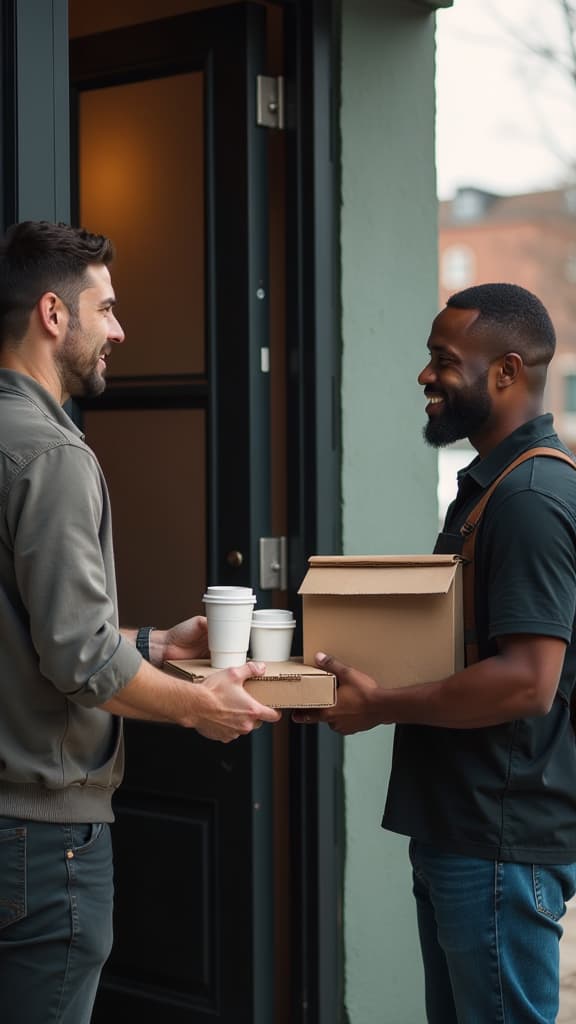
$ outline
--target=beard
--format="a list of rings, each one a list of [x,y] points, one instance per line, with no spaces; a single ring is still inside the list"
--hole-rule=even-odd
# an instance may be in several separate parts
[[[84,331],[77,317],[71,317],[65,339],[61,349],[57,355],[56,359],[64,392],[72,397],[94,397],[101,394],[105,390],[106,384],[105,378],[97,366],[101,350],[96,340],[89,333]]]
[[[492,402],[488,390],[488,370],[473,384],[460,390],[448,393],[438,390],[434,391],[444,399],[444,407],[442,413],[430,417],[422,432],[426,441],[432,447],[442,447],[464,438],[470,438],[485,424],[491,412]]]

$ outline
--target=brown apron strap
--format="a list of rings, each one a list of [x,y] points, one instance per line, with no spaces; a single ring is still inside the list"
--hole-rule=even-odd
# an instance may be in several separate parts
[[[519,456],[496,478],[469,515],[459,532],[464,538],[462,549],[463,571],[464,637],[467,667],[479,660],[479,653],[476,633],[475,612],[475,546],[478,523],[490,498],[502,479],[522,463],[533,457],[542,456],[552,457],[566,462],[576,469],[576,462],[571,456],[560,450],[548,447],[536,447],[526,451]]]

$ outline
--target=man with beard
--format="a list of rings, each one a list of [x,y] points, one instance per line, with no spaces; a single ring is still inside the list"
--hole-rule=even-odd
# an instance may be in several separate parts
[[[419,932],[425,972],[427,1020],[433,1024],[554,1024],[558,1009],[560,920],[576,885],[576,746],[569,715],[576,668],[574,625],[576,602],[576,471],[556,456],[529,456],[497,484],[476,530],[474,611],[480,659],[446,679],[398,689],[379,688],[375,680],[320,653],[317,663],[339,676],[338,705],[317,713],[294,713],[296,722],[323,721],[345,736],[384,723],[396,723],[392,771],[382,826],[409,837]],[[482,496],[519,455],[539,446],[566,452],[542,407],[547,368],[555,349],[554,328],[542,303],[525,289],[509,284],[486,284],[455,294],[435,319],[428,343],[429,362],[418,378],[428,400],[425,439],[436,447],[467,437],[479,455],[459,475],[459,486],[435,550],[441,553],[462,551],[461,529]]]
[[[109,239],[61,224],[26,222],[12,228],[0,244],[0,1014],[3,1024],[88,1024],[101,969],[111,949],[113,884],[109,824],[113,819],[111,799],[123,772],[122,716],[179,724],[224,743],[251,732],[262,720],[277,721],[280,714],[252,699],[242,685],[250,675],[261,674],[265,666],[253,664],[213,674],[206,683],[193,686],[160,670],[166,659],[204,657],[207,653],[206,619],[197,616],[168,629],[119,630],[109,500],[105,482],[95,456],[61,406],[72,395],[97,395],[104,389],[107,358],[125,336],[114,314],[115,299],[109,269],[113,253]]]

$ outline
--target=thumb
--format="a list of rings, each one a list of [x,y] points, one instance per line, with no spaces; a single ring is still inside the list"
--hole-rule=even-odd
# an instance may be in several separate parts
[[[336,676],[340,682],[346,680],[350,672],[350,667],[329,655],[322,652],[318,652],[315,657],[316,664],[325,671],[329,672]]]
[[[246,664],[246,668],[249,669],[249,675],[245,678],[249,678],[255,676],[259,676],[265,674],[267,667],[266,663],[262,662],[248,661]]]
[[[266,670],[266,664],[262,662],[249,661],[231,670],[236,683],[243,685],[248,679],[263,675]]]

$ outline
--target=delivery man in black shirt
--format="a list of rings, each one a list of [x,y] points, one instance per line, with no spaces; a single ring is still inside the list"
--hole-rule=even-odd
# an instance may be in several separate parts
[[[554,1024],[558,1010],[560,920],[576,887],[576,745],[569,715],[576,668],[576,645],[573,639],[576,604],[576,471],[557,457],[533,456],[511,471],[495,488],[476,531],[474,607],[478,660],[448,678],[398,689],[385,689],[375,680],[321,653],[317,663],[339,676],[338,705],[318,712],[294,713],[297,722],[323,721],[345,736],[385,723],[396,723],[393,764],[383,821],[384,828],[409,836],[419,930],[425,973],[427,1019],[432,1024]],[[428,343],[429,361],[418,378],[428,401],[425,439],[436,447],[467,437],[479,454],[459,475],[458,495],[450,507],[436,550],[458,552],[463,544],[460,529],[483,494],[516,458],[536,446],[567,452],[554,431],[551,415],[542,414],[547,368],[555,349],[555,331],[543,303],[525,289],[509,284],[485,284],[455,294],[434,320]]]

